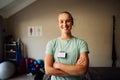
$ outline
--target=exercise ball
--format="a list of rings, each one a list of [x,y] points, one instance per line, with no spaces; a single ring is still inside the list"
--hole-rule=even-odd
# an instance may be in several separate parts
[[[2,80],[10,78],[12,75],[13,77],[13,73],[14,74],[16,69],[15,68],[15,64],[9,61],[5,61],[1,63],[0,64],[0,79],[2,79]]]

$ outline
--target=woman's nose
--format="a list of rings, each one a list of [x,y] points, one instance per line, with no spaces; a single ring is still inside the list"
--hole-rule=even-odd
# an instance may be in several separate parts
[[[66,26],[68,24],[65,22],[64,21],[63,26]]]

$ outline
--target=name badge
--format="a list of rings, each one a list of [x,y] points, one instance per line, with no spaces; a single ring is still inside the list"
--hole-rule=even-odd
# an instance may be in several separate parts
[[[59,53],[58,51],[57,57],[64,58],[68,57],[67,56],[67,53],[64,51],[60,51]]]

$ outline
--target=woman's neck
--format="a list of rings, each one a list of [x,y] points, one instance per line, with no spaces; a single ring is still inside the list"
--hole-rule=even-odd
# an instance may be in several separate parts
[[[73,37],[71,33],[67,34],[61,34],[61,39],[66,40],[68,40],[72,38]]]

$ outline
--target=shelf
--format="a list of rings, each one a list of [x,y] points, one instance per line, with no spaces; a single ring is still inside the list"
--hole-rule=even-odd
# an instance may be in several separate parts
[[[16,61],[16,59],[7,59],[11,61]]]
[[[16,46],[16,44],[4,44],[7,46]]]
[[[13,43],[9,44],[4,44],[4,58],[5,60],[9,60],[16,61],[16,43],[11,44]]]
[[[6,51],[6,53],[16,53],[16,51]]]

